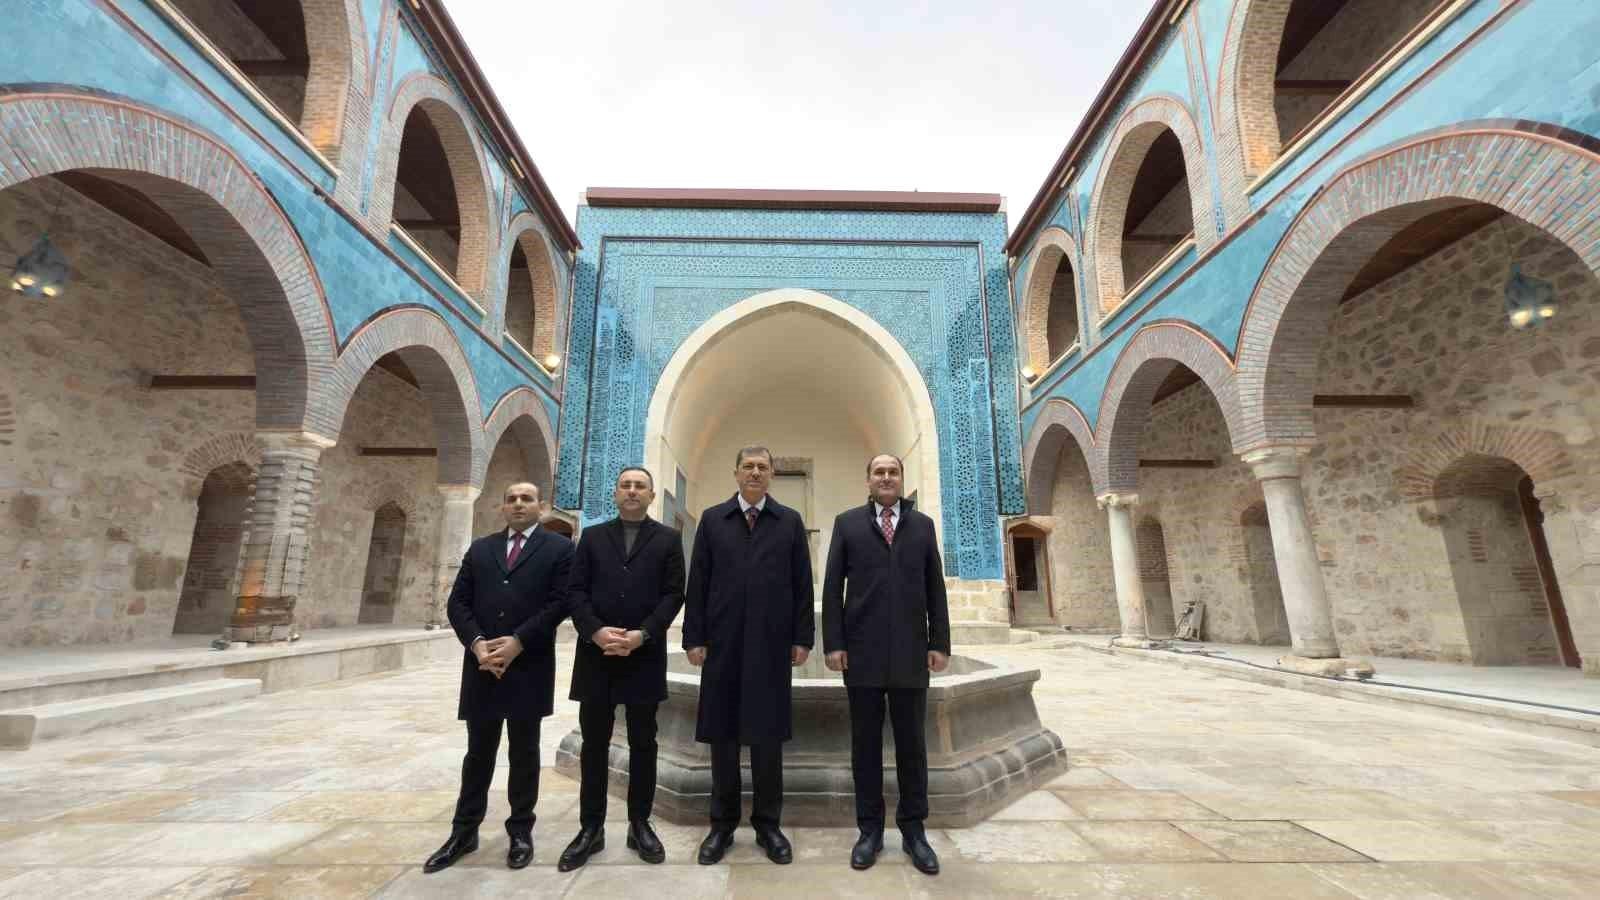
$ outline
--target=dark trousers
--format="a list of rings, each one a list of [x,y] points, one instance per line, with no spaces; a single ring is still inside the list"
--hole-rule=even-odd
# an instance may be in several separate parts
[[[490,718],[467,720],[468,750],[463,760],[460,792],[452,825],[454,832],[475,832],[484,819],[497,758],[503,723],[509,739],[508,755],[509,763],[508,796],[511,814],[506,823],[507,832],[514,836],[530,836],[535,820],[534,808],[538,792],[540,718],[508,719]]]
[[[925,740],[926,688],[883,688],[849,687],[848,694],[852,735],[852,766],[858,827],[862,831],[880,832],[884,829],[885,807],[883,796],[883,759],[882,744],[886,706],[894,737],[896,774],[899,789],[896,822],[903,835],[921,834],[928,814],[928,782]]]
[[[767,744],[750,745],[750,763],[753,793],[752,825],[758,828],[777,828],[780,822],[783,797],[782,759],[783,749],[781,741]],[[742,780],[740,768],[740,745],[736,742],[715,742],[711,744],[712,768],[712,788],[710,817],[713,828],[728,831],[735,830],[741,819],[741,800]]]
[[[605,822],[609,771],[609,747],[615,724],[615,707],[609,704],[584,702],[580,706],[579,716],[582,744],[580,755],[581,782],[580,789],[580,823],[584,828],[599,827]],[[657,756],[657,703],[626,704],[626,719],[629,753],[628,817],[630,821],[648,820],[652,810],[656,786]]]

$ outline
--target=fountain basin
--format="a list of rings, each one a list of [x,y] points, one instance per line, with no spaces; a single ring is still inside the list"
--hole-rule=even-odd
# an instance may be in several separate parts
[[[1031,691],[1040,671],[994,665],[969,656],[956,655],[947,670],[932,677],[928,694],[926,727],[931,827],[963,827],[978,823],[1066,770],[1066,754],[1059,737],[1041,725]],[[845,827],[855,822],[847,693],[841,675],[826,670],[818,653],[796,672],[793,687],[793,739],[784,747],[785,824]],[[707,821],[711,780],[709,745],[694,742],[700,672],[678,651],[669,656],[668,697],[658,712],[658,770],[655,815],[674,823],[701,824]],[[626,797],[628,755],[625,728],[618,724],[609,747],[609,790],[616,798]],[[563,738],[557,753],[556,769],[578,779],[581,736],[576,728]],[[897,794],[892,735],[886,721],[884,735],[885,791],[888,814],[892,817]],[[750,783],[747,765],[744,770],[745,807],[748,813]]]

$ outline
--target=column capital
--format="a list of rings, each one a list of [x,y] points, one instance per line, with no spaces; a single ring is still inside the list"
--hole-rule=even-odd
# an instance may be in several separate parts
[[[281,450],[314,449],[320,452],[336,445],[336,439],[326,437],[313,432],[295,431],[258,430],[255,434],[255,439],[264,451]]]
[[[446,502],[452,501],[475,502],[482,493],[480,488],[469,485],[441,484],[435,486],[437,491]]]
[[[1253,473],[1258,480],[1264,480],[1301,477],[1301,462],[1311,448],[1299,445],[1281,445],[1256,448],[1241,454],[1241,460],[1251,468]]]
[[[1099,509],[1133,507],[1139,503],[1139,497],[1137,493],[1125,493],[1110,492],[1096,496],[1096,501]]]

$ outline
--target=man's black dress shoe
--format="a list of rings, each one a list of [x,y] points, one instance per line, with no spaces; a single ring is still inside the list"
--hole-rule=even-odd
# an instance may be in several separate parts
[[[928,843],[924,834],[903,835],[903,851],[909,855],[914,866],[920,871],[926,874],[935,875],[939,873],[939,863],[936,853]]]
[[[510,845],[507,856],[507,866],[512,869],[522,869],[531,863],[534,853],[531,836],[511,836]]]
[[[425,861],[423,869],[425,873],[437,872],[452,865],[465,855],[475,851],[478,847],[478,839],[475,832],[454,834]]]
[[[768,858],[775,863],[782,864],[789,864],[793,860],[791,844],[778,828],[774,827],[756,829],[757,834],[756,841],[757,846],[765,850]]]
[[[558,861],[558,870],[564,872],[583,866],[591,856],[604,848],[604,827],[585,827],[581,828],[577,836],[573,839],[562,853]]]
[[[722,859],[728,848],[734,844],[733,831],[713,828],[701,844],[698,851],[697,862],[702,865],[713,865]]]
[[[626,842],[626,847],[637,852],[638,856],[645,862],[655,864],[663,862],[665,858],[665,851],[663,846],[647,820],[630,821]]]
[[[881,831],[875,832],[862,831],[851,852],[851,868],[858,870],[864,870],[869,868],[875,863],[879,853],[883,850],[883,836]]]

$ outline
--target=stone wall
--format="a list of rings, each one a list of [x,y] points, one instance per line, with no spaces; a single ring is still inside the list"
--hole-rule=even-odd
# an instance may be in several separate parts
[[[1073,630],[1116,632],[1119,621],[1113,579],[1106,514],[1097,507],[1086,461],[1076,445],[1069,438],[1060,451],[1050,509],[1054,524],[1047,541],[1052,601],[1058,623]]]

